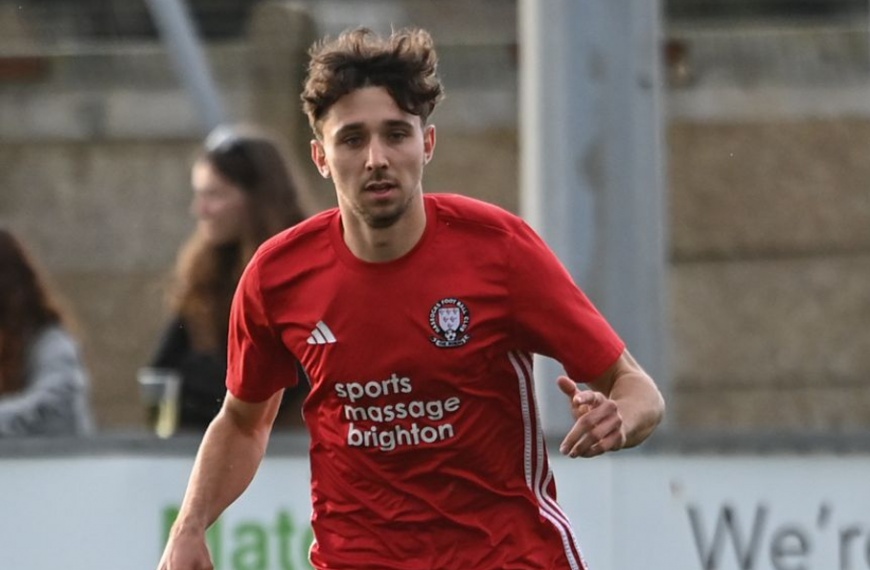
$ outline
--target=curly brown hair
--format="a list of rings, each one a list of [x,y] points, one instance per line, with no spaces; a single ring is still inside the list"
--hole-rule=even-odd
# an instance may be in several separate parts
[[[403,111],[419,116],[424,124],[445,94],[436,70],[438,61],[432,37],[426,30],[409,28],[393,32],[388,38],[380,37],[368,28],[356,28],[342,32],[335,40],[325,39],[317,42],[309,50],[310,60],[307,77],[301,98],[313,132],[318,138],[322,137],[322,120],[332,105],[342,97],[360,88],[372,86],[385,88]]]
[[[198,231],[194,232],[180,251],[176,264],[173,288],[170,293],[170,303],[174,311],[183,317],[188,327],[194,347],[201,350],[220,350],[225,348],[232,297],[243,270],[258,246],[270,237],[302,221],[307,216],[300,202],[300,185],[290,167],[284,144],[272,133],[250,125],[238,125],[234,127],[218,127],[206,140],[196,160],[210,164],[220,175],[240,189],[248,198],[248,214],[247,233],[234,243],[213,245]]]
[[[27,350],[39,332],[48,325],[61,324],[64,319],[57,301],[49,290],[41,273],[19,240],[8,230],[0,227],[0,394],[16,392],[23,388]]]

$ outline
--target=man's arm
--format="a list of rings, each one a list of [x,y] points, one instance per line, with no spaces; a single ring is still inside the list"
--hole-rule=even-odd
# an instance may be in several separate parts
[[[241,495],[251,482],[263,458],[283,391],[279,391],[262,403],[248,403],[234,397],[228,392],[222,408],[205,433],[195,461],[178,517],[173,526],[159,566],[159,570],[197,570],[213,568],[206,545],[205,531],[233,501]]]
[[[570,398],[572,413],[576,421],[560,446],[561,452],[572,457],[591,457],[607,452],[638,445],[650,435],[663,417],[665,405],[661,394],[651,377],[644,371],[626,349],[616,362],[603,374],[589,383],[590,390],[581,390],[573,380],[563,376],[558,379],[559,388]]]

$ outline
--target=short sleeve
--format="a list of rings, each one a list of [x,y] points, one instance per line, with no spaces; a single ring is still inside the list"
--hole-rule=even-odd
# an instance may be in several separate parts
[[[254,259],[245,270],[235,293],[231,309],[228,341],[227,388],[236,397],[247,402],[259,402],[267,399],[278,390],[294,386],[297,382],[297,366],[295,358],[282,342],[279,335],[270,323],[269,309],[260,290],[259,268]]]
[[[568,271],[542,239],[524,222],[520,221],[509,249],[510,262],[509,291],[519,339],[523,345],[521,349],[551,357],[560,362],[570,377],[579,382],[588,382],[606,371],[618,358],[625,348],[623,341],[574,281]]]

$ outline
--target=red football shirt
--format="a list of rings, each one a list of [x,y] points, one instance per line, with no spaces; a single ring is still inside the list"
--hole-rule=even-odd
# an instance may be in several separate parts
[[[523,220],[494,206],[456,195],[426,195],[427,228],[417,247],[401,258],[387,263],[367,263],[353,256],[344,243],[338,210],[327,211],[275,237],[261,247],[244,274],[233,306],[230,331],[228,389],[244,401],[259,401],[296,382],[296,361],[301,362],[313,385],[302,410],[310,435],[314,543],[310,561],[320,569],[493,569],[581,569],[585,566],[566,515],[559,507],[537,411],[532,380],[532,353],[555,357],[576,382],[590,381],[614,363],[624,349],[623,343],[587,299],[548,247]]]

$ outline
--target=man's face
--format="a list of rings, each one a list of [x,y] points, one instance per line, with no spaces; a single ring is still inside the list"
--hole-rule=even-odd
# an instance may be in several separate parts
[[[327,112],[321,124],[322,140],[312,141],[312,158],[323,176],[332,178],[336,189],[340,208],[343,214],[351,214],[370,228],[387,228],[399,221],[414,200],[422,196],[422,177],[424,165],[430,160],[434,149],[435,135],[433,126],[423,126],[419,117],[402,111],[383,87],[365,87],[352,92],[339,99]]]

